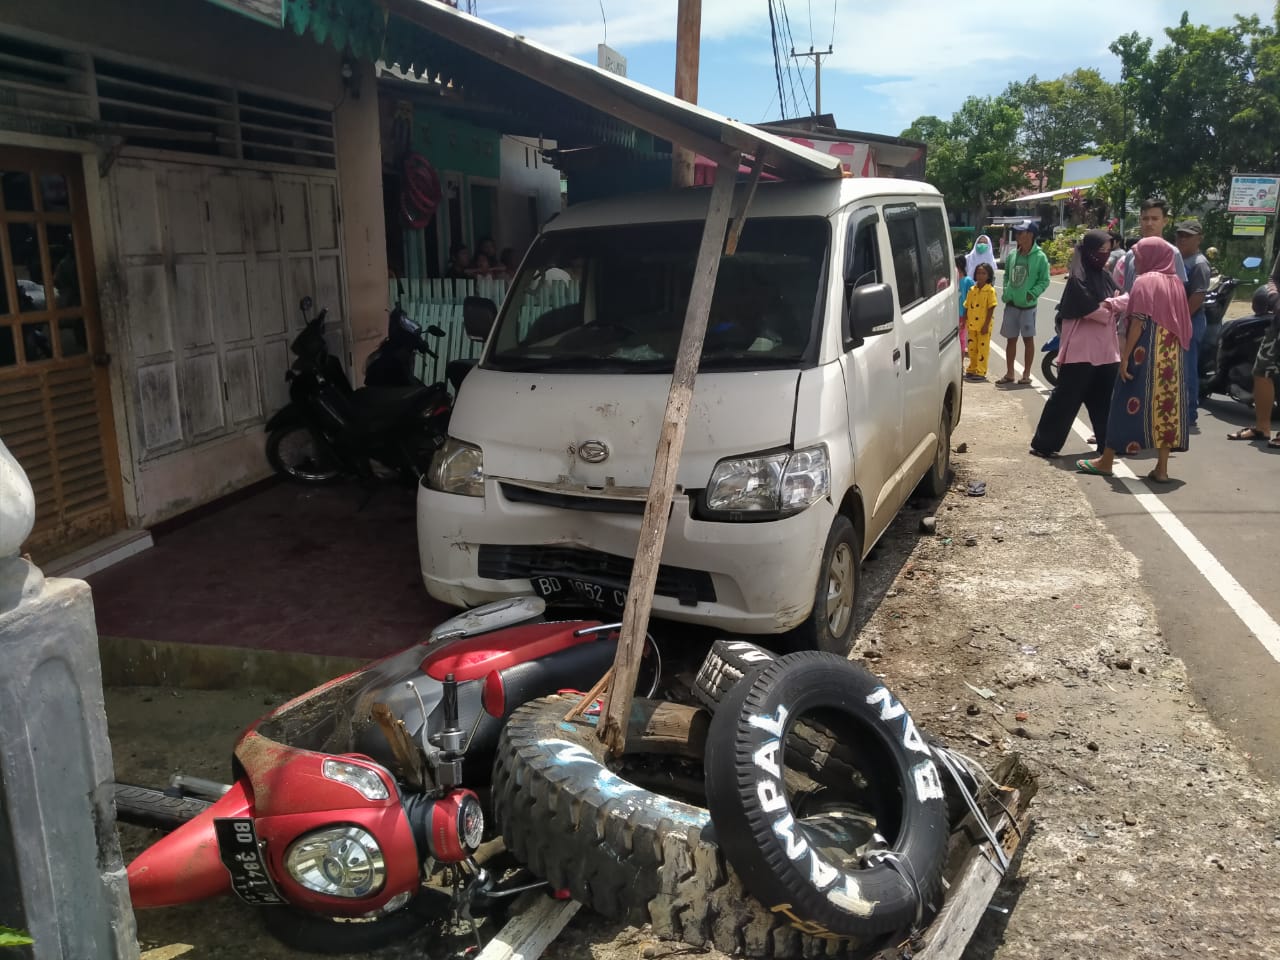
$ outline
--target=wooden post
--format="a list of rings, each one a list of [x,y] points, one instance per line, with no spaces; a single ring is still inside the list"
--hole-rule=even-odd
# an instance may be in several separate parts
[[[697,103],[700,53],[701,0],[678,0],[676,67],[674,93],[676,97],[691,103]],[[676,187],[686,187],[694,184],[695,153],[673,142],[673,161],[672,184]]]
[[[698,256],[656,454],[654,466],[623,615],[622,627],[598,735],[614,755],[625,747],[627,721],[639,669],[669,516],[698,365],[703,347],[709,311],[730,216],[739,160],[737,151],[714,158],[718,164]]]

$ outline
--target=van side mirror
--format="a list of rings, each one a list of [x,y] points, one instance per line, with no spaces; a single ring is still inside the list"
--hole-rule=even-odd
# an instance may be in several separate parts
[[[482,342],[487,339],[492,329],[497,313],[497,307],[492,299],[468,295],[463,302],[463,323],[465,332],[469,339]]]
[[[895,316],[894,293],[888,284],[879,283],[856,287],[849,293],[849,333],[855,341],[891,332],[893,328]]]

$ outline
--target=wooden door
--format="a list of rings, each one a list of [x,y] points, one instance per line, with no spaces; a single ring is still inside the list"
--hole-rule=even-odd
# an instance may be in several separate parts
[[[78,155],[0,147],[0,368],[0,436],[24,468],[34,489],[37,508],[35,526],[25,547],[39,563],[89,543],[123,526],[124,519],[104,346],[100,321],[81,163]]]

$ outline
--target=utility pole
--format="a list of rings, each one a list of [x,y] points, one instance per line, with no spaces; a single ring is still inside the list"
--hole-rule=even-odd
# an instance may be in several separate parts
[[[826,51],[815,50],[811,45],[809,52],[797,53],[793,47],[791,54],[791,58],[813,58],[815,63],[815,95],[814,116],[821,115],[821,63],[822,57],[831,55],[834,49],[830,45]]]
[[[697,103],[700,51],[701,0],[679,0],[678,7],[676,66],[674,93],[676,97],[691,103]],[[691,186],[694,181],[695,153],[673,143],[673,157],[672,184],[677,187]]]

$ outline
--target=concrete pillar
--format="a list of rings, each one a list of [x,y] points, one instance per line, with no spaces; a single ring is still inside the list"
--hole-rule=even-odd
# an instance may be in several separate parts
[[[25,474],[4,445],[0,446],[0,925],[27,930],[35,945],[13,954],[43,960],[129,960],[138,956],[134,922],[114,821],[112,756],[107,734],[94,614],[88,585],[81,580],[45,579],[39,569],[16,554],[34,524],[34,498]]]

